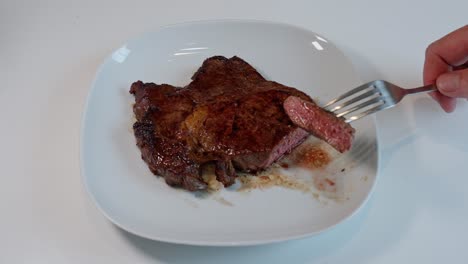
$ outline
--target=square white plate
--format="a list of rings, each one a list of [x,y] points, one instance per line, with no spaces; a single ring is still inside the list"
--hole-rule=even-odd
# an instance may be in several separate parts
[[[313,235],[332,227],[351,216],[367,199],[374,185],[378,166],[377,138],[374,118],[367,117],[352,124],[357,130],[355,143],[351,151],[342,155],[337,155],[326,169],[319,171],[310,171],[291,168],[288,172],[291,176],[313,179],[322,175],[333,177],[337,182],[337,191],[333,194],[318,191],[306,192],[277,187],[245,193],[232,190],[223,190],[213,195],[199,195],[169,187],[162,178],[153,175],[142,160],[131,128],[134,121],[132,109],[133,96],[128,93],[131,83],[137,80],[183,86],[189,83],[192,75],[205,59],[214,55],[232,56],[237,55],[251,64],[268,79],[302,90],[318,101],[323,103],[347,90],[359,85],[360,81],[348,59],[328,40],[310,31],[284,24],[254,21],[206,21],[169,26],[143,35],[126,43],[105,60],[89,93],[83,117],[81,140],[81,168],[85,186],[96,205],[114,224],[132,233],[151,239],[169,242],[198,245],[244,245],[268,243]]]

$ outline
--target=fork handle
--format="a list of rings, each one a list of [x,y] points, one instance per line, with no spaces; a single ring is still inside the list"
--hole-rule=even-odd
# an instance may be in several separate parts
[[[428,85],[416,88],[410,89],[406,89],[406,93],[408,94],[412,94],[425,92],[429,92],[438,90],[436,85],[434,84],[430,84],[432,85]]]

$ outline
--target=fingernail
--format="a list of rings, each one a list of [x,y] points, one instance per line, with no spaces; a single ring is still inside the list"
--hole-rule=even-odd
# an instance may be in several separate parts
[[[457,74],[449,73],[448,73],[440,76],[437,80],[437,86],[440,91],[445,92],[452,92],[458,89],[459,79]]]

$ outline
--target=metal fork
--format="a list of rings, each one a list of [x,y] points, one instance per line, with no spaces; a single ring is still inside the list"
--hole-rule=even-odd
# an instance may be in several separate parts
[[[411,94],[434,91],[438,89],[435,84],[411,89],[405,89],[383,80],[376,80],[362,85],[339,96],[322,107],[333,113],[338,117],[344,117],[347,123],[357,120],[368,115],[373,114],[379,111],[393,107],[403,99],[406,95]]]

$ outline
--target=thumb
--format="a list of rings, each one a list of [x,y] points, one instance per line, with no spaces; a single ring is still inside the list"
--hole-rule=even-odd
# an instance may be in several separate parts
[[[443,74],[438,77],[436,83],[438,88],[441,93],[449,97],[466,98],[468,99],[468,69],[464,69]]]

